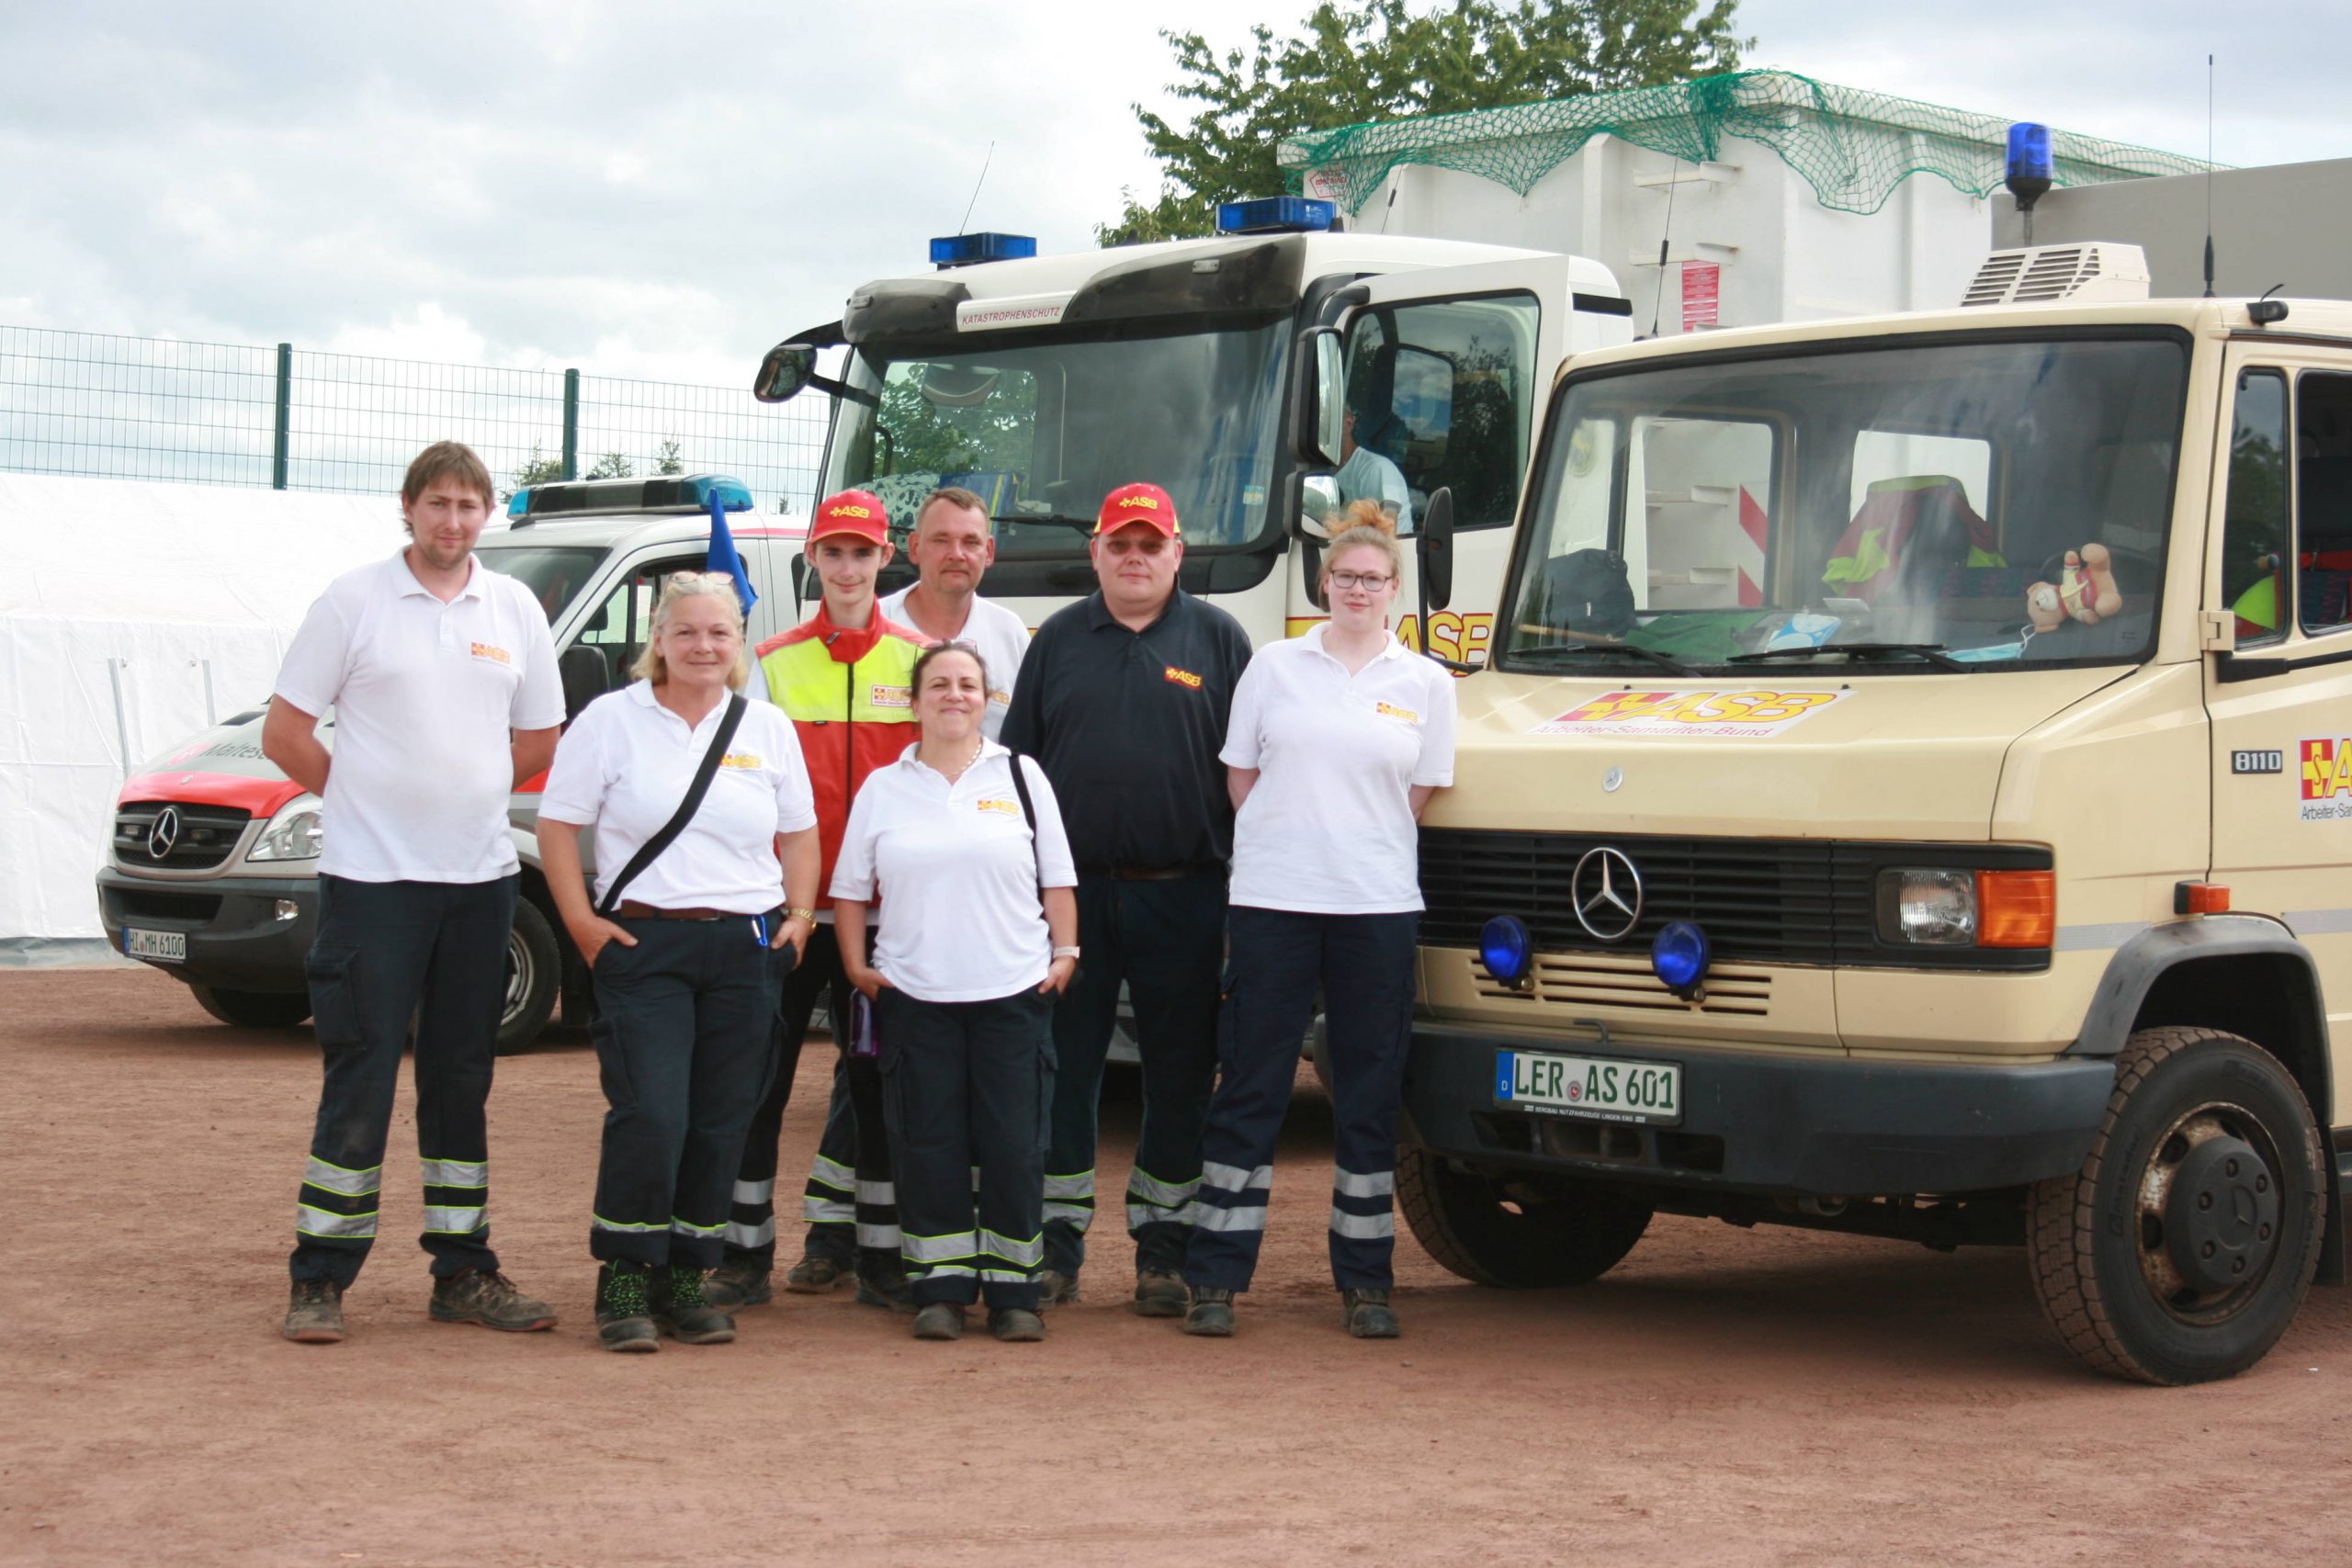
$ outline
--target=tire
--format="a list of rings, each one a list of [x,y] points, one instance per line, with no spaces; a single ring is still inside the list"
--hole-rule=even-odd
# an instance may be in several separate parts
[[[1475,1283],[1514,1290],[1589,1283],[1620,1262],[1641,1238],[1654,1211],[1646,1200],[1576,1178],[1530,1175],[1487,1177],[1453,1168],[1442,1155],[1410,1145],[1399,1150],[1396,1193],[1412,1234],[1435,1262]]]
[[[496,1038],[496,1054],[506,1056],[525,1051],[537,1040],[552,1015],[560,988],[561,954],[555,932],[544,913],[529,899],[517,899],[506,955],[504,997]]]
[[[2027,1204],[2029,1264],[2037,1295],[2063,1343],[2089,1366],[2116,1377],[2177,1386],[2233,1376],[2261,1360],[2290,1323],[2312,1278],[2323,1238],[2325,1169],[2319,1133],[2299,1086],[2277,1059],[2246,1039],[2207,1028],[2177,1027],[2135,1032],[2117,1057],[2117,1078],[2099,1133],[2081,1172],[2034,1185]]]
[[[193,983],[189,988],[201,1008],[216,1020],[232,1025],[253,1028],[290,1028],[300,1024],[311,1016],[311,1007],[308,993],[279,993],[223,989]]]

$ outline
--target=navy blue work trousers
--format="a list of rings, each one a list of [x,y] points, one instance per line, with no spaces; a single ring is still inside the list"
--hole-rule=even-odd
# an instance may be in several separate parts
[[[1052,998],[1031,989],[991,999],[931,1003],[885,987],[875,1002],[886,1106],[896,1159],[904,1264],[918,1304],[943,1303],[1035,1310],[1040,1263],[1046,1122],[1055,1077],[1050,1027]]]
[[[609,942],[598,953],[593,975],[599,1013],[592,1032],[607,1102],[590,1232],[591,1253],[598,1259],[711,1269],[722,1259],[722,1238],[747,1129],[776,1067],[773,1036],[777,979],[766,941],[780,910],[760,919],[745,916],[707,920],[618,919],[638,945]]]
[[[1319,984],[1325,1001],[1335,1127],[1335,1160],[1329,1253],[1339,1289],[1388,1289],[1392,1284],[1394,1173],[1403,1077],[1410,1034],[1418,914],[1327,915],[1238,907],[1230,912],[1231,955],[1220,1020],[1218,1086],[1208,1113],[1200,1197],[1182,1274],[1189,1285],[1247,1291],[1264,1236],[1273,1157]]]
[[[289,1272],[296,1280],[328,1280],[345,1289],[356,1279],[375,1238],[385,1150],[403,1052],[413,1020],[416,1118],[424,1197],[423,1245],[435,1277],[499,1267],[489,1242],[486,1117],[518,875],[467,884],[414,881],[372,882],[321,875],[319,925],[305,961],[316,1034],[323,1058],[323,1083],[300,1197]]]
[[[1052,1034],[1057,1062],[1045,1174],[1046,1267],[1074,1277],[1085,1259],[1085,1235],[1096,1212],[1095,1163],[1101,1089],[1122,983],[1127,987],[1135,1017],[1143,1082],[1144,1114],[1135,1166],[1125,1193],[1127,1228],[1136,1244],[1137,1270],[1175,1271],[1183,1260],[1190,1207],[1200,1179],[1202,1132],[1216,1070],[1218,977],[1225,947],[1227,877],[1222,872],[1150,881],[1081,874],[1076,893],[1081,960],[1076,976],[1055,1008]]]

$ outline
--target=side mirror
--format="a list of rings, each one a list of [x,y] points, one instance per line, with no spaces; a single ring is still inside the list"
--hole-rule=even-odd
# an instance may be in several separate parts
[[[1299,357],[1305,364],[1295,378],[1292,424],[1295,456],[1309,464],[1335,468],[1340,464],[1344,409],[1344,362],[1340,334],[1336,327],[1317,326],[1304,330],[1296,340]]]
[[[1339,514],[1341,509],[1340,492],[1335,477],[1329,475],[1306,476],[1302,481],[1302,513],[1299,522],[1301,531],[1312,537],[1329,537],[1324,519]]]
[[[765,354],[756,373],[752,389],[757,400],[776,404],[790,400],[816,378],[816,350],[807,344],[786,343],[778,344]]]
[[[1450,488],[1441,488],[1430,496],[1418,523],[1415,537],[1422,605],[1422,621],[1425,626],[1430,610],[1445,608],[1450,600],[1453,567],[1453,503]]]

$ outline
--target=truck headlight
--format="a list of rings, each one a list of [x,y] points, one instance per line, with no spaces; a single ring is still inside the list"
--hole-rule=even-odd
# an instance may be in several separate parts
[[[1976,942],[1978,927],[1977,873],[1956,869],[1898,868],[1880,872],[1878,906],[1881,940],[1890,942],[1941,946],[1970,946]]]
[[[281,807],[247,854],[247,862],[285,862],[317,859],[323,836],[321,824],[322,803],[317,796],[303,793]]]

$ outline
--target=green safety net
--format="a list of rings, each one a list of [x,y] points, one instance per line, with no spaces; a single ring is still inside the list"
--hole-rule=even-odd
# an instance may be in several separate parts
[[[1826,83],[1783,71],[1761,70],[1722,74],[1666,85],[1303,133],[1284,141],[1280,159],[1295,191],[1311,170],[1335,172],[1343,183],[1340,207],[1357,212],[1398,165],[1423,164],[1456,170],[1501,183],[1525,197],[1536,184],[1601,133],[1689,162],[1723,161],[1725,139],[1742,139],[1770,147],[1810,185],[1825,208],[1861,214],[1878,211],[1904,178],[1931,173],[1973,197],[1987,197],[2005,179],[2007,119]],[[2051,136],[2055,186],[2084,186],[2131,178],[2197,173],[2212,166],[2199,160],[2053,130]]]

